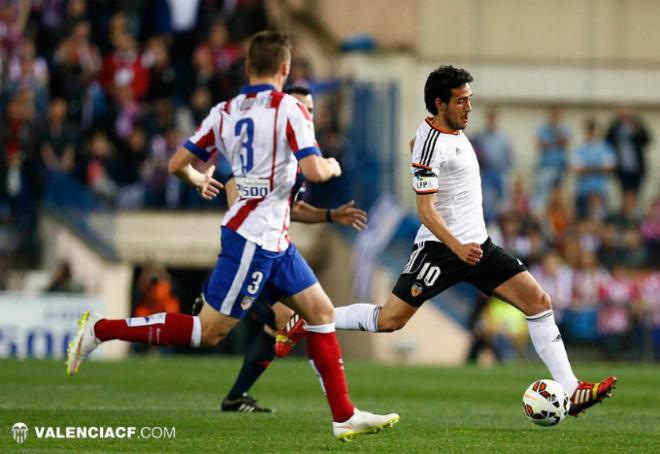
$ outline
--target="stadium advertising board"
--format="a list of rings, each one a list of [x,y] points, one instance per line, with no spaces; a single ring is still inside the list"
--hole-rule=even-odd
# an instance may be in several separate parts
[[[77,321],[83,311],[88,310],[99,310],[102,306],[100,299],[92,296],[80,295],[29,295],[18,293],[0,293],[0,354],[2,358],[12,357],[23,358],[65,358],[68,342],[75,336],[77,328]],[[98,357],[103,356],[101,352],[94,355]]]

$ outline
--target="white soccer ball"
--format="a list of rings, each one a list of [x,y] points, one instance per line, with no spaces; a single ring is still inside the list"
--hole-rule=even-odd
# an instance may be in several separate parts
[[[529,420],[538,425],[543,426],[553,426],[559,424],[565,417],[568,413],[570,406],[570,399],[563,387],[558,382],[548,379],[542,379],[534,382],[528,387],[523,396],[523,408],[525,413]]]

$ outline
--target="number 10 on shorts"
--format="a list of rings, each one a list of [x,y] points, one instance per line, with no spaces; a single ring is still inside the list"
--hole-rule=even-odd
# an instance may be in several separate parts
[[[427,262],[423,264],[422,268],[415,279],[419,280],[423,280],[426,285],[430,287],[434,285],[441,273],[440,267],[436,266],[430,266],[431,263]]]

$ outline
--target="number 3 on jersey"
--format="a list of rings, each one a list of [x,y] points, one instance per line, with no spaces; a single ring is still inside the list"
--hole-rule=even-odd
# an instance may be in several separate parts
[[[253,165],[253,154],[254,124],[253,120],[250,118],[243,118],[236,123],[235,128],[235,136],[241,136],[241,150],[240,155],[242,170],[244,175],[252,169]]]

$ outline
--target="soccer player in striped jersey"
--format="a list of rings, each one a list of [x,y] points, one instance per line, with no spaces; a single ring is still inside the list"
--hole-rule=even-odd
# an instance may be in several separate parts
[[[336,308],[336,329],[390,332],[401,329],[424,302],[459,282],[469,282],[488,295],[494,295],[518,308],[525,314],[533,345],[555,381],[561,383],[571,398],[570,414],[577,415],[609,395],[616,384],[616,377],[609,377],[598,383],[579,381],[573,372],[553,314],[550,298],[520,261],[491,241],[486,230],[483,214],[481,185],[478,162],[472,146],[462,131],[467,126],[472,106],[471,76],[466,70],[442,65],[428,76],[424,90],[425,106],[432,116],[423,120],[417,129],[412,152],[412,186],[416,193],[417,210],[422,223],[415,240],[411,255],[386,303],[382,306],[371,304],[357,304]],[[282,351],[286,352],[304,333],[304,325],[301,321],[286,333],[280,333]]]
[[[85,313],[79,322],[80,329],[70,346],[67,356],[67,373],[72,375],[78,372],[81,360],[103,342],[115,339],[161,345],[214,346],[224,338],[259,297],[272,302],[285,299],[288,306],[296,309],[308,322],[306,329],[309,361],[321,381],[332,415],[332,431],[337,439],[345,441],[362,434],[376,432],[399,421],[398,414],[379,415],[358,410],[349,398],[339,345],[335,336],[334,307],[309,266],[289,239],[290,204],[289,199],[299,165],[306,180],[321,182],[340,175],[341,170],[336,160],[321,157],[317,146],[310,114],[297,100],[281,91],[290,69],[290,42],[287,36],[276,32],[265,31],[252,36],[245,65],[250,85],[242,88],[239,96],[213,107],[198,129],[170,160],[169,167],[172,174],[194,187],[206,198],[217,196],[222,186],[212,175],[212,166],[206,172],[198,172],[192,165],[198,158],[206,161],[217,151],[231,163],[238,198],[228,210],[222,222],[220,256],[202,292],[204,304],[198,316],[162,312],[151,316],[115,320],[105,319],[96,314]]]
[[[275,330],[284,326],[295,313],[289,308],[280,302],[271,305],[261,299],[257,299],[244,319],[255,328],[257,333],[247,348],[241,369],[233,385],[221,404],[222,412],[271,412],[271,409],[260,406],[254,398],[248,394],[249,390],[269,366],[275,355]],[[306,184],[300,171],[296,182],[292,190],[291,205],[291,220],[306,223],[317,223],[332,222],[353,227],[359,231],[366,226],[367,214],[362,210],[355,208],[353,200],[334,209],[323,209],[312,206],[302,200]],[[300,86],[291,86],[284,89],[285,93],[291,95],[304,105],[313,117],[314,104],[311,92],[308,88]],[[237,195],[235,181],[231,177],[225,184],[229,206],[233,203]],[[193,316],[201,309],[203,300],[198,297],[193,310]]]

